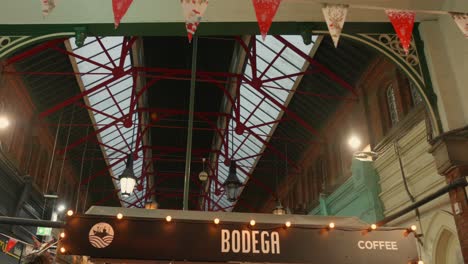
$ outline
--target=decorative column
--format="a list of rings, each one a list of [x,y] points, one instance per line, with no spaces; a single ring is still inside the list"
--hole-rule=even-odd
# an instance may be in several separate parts
[[[468,176],[468,125],[466,127],[448,132],[436,138],[432,142],[432,147],[429,151],[434,156],[438,172],[446,178],[446,182],[450,183],[460,178],[466,181],[466,177]],[[468,207],[467,192],[466,188],[460,187],[450,190],[449,195],[453,214],[457,229],[460,244],[465,263],[468,263]]]

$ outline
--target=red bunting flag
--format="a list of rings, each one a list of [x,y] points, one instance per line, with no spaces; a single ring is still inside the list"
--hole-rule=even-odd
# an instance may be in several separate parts
[[[116,29],[119,25],[121,20],[125,15],[131,4],[132,4],[133,0],[112,0],[113,11],[114,15],[114,21],[115,27]]]
[[[462,32],[464,34],[465,38],[468,38],[468,13],[460,13],[450,12],[451,15],[454,20],[454,21]]]
[[[392,9],[385,10],[385,11],[391,22],[399,38],[401,44],[406,54],[408,54],[411,42],[413,28],[414,24],[415,16],[415,12],[411,11],[400,10]]]
[[[345,22],[348,9],[348,5],[336,4],[324,4],[322,11],[324,15],[325,20],[335,47],[336,48]]]
[[[260,30],[263,40],[265,40],[267,34],[281,2],[281,0],[252,0],[255,9],[256,15]]]
[[[208,6],[208,0],[181,0],[181,4],[183,9],[184,17],[186,24],[186,28],[188,36],[189,42],[191,42],[192,38],[196,31]]]
[[[18,241],[16,239],[10,238],[9,239],[6,246],[5,252],[9,252],[14,248]]]
[[[55,7],[55,0],[41,0],[41,3],[42,13],[44,17],[49,15]]]

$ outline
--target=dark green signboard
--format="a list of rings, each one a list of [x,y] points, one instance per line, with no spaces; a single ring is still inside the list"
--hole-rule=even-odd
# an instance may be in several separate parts
[[[406,264],[417,259],[416,243],[413,235],[405,237],[401,230],[388,230],[374,231],[363,235],[362,232],[338,230],[326,231],[317,227],[309,226],[292,226],[288,228],[272,224],[257,223],[254,227],[249,227],[246,223],[226,222],[217,225],[212,222],[194,221],[172,221],[132,218],[117,219],[112,217],[77,216],[68,219],[65,230],[66,236],[58,247],[65,247],[66,254],[90,256],[95,258],[118,259],[163,260],[217,262],[239,261],[244,262],[319,263],[347,264],[352,263]]]

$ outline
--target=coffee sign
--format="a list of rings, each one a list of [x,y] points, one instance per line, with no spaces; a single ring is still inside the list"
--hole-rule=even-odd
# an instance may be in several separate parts
[[[94,258],[112,259],[165,260],[204,262],[226,262],[230,261],[243,262],[308,263],[328,263],[343,264],[353,263],[406,264],[417,259],[416,242],[412,235],[405,237],[401,230],[377,230],[364,235],[358,231],[325,230],[318,227],[304,225],[287,228],[281,225],[257,223],[253,228],[246,223],[232,222],[223,222],[218,225],[211,222],[180,220],[174,219],[170,222],[160,219],[125,218],[121,220],[112,217],[82,216],[70,217],[65,228],[66,235],[59,246],[65,248],[66,254],[90,256]]]

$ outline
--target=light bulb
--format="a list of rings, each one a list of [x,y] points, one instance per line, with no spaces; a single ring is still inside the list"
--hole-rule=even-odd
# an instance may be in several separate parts
[[[9,119],[3,116],[1,117],[0,118],[0,129],[4,129],[8,127],[10,124]]]
[[[376,224],[372,224],[371,227],[372,231],[373,230],[377,229],[377,225]]]
[[[65,211],[66,208],[64,204],[60,204],[57,208],[58,213],[59,212],[61,212]]]
[[[410,227],[413,232],[417,230],[417,226],[415,225],[413,225]]]
[[[171,222],[172,218],[171,216],[166,216],[166,220],[167,222]]]
[[[255,220],[251,220],[250,223],[251,226],[255,226],[256,223]]]
[[[349,138],[348,143],[351,148],[355,150],[359,148],[361,145],[361,140],[357,137],[353,135]]]
[[[420,261],[419,259],[418,264],[424,264],[424,263],[421,259]]]
[[[220,222],[219,218],[215,218],[214,221],[215,224],[219,224]]]
[[[288,220],[285,224],[286,227],[291,227],[291,222],[289,221]]]
[[[335,228],[335,223],[333,222],[332,221],[329,225],[330,230],[331,229]]]
[[[75,213],[71,210],[68,210],[67,213],[68,216],[71,216]]]
[[[66,251],[67,250],[63,247],[61,247],[60,250],[61,253],[65,253]]]
[[[118,218],[116,219],[120,219],[119,220],[123,218],[123,214],[122,213],[118,213],[116,217]]]
[[[63,232],[61,232],[60,235],[61,238],[65,238],[65,233]]]

